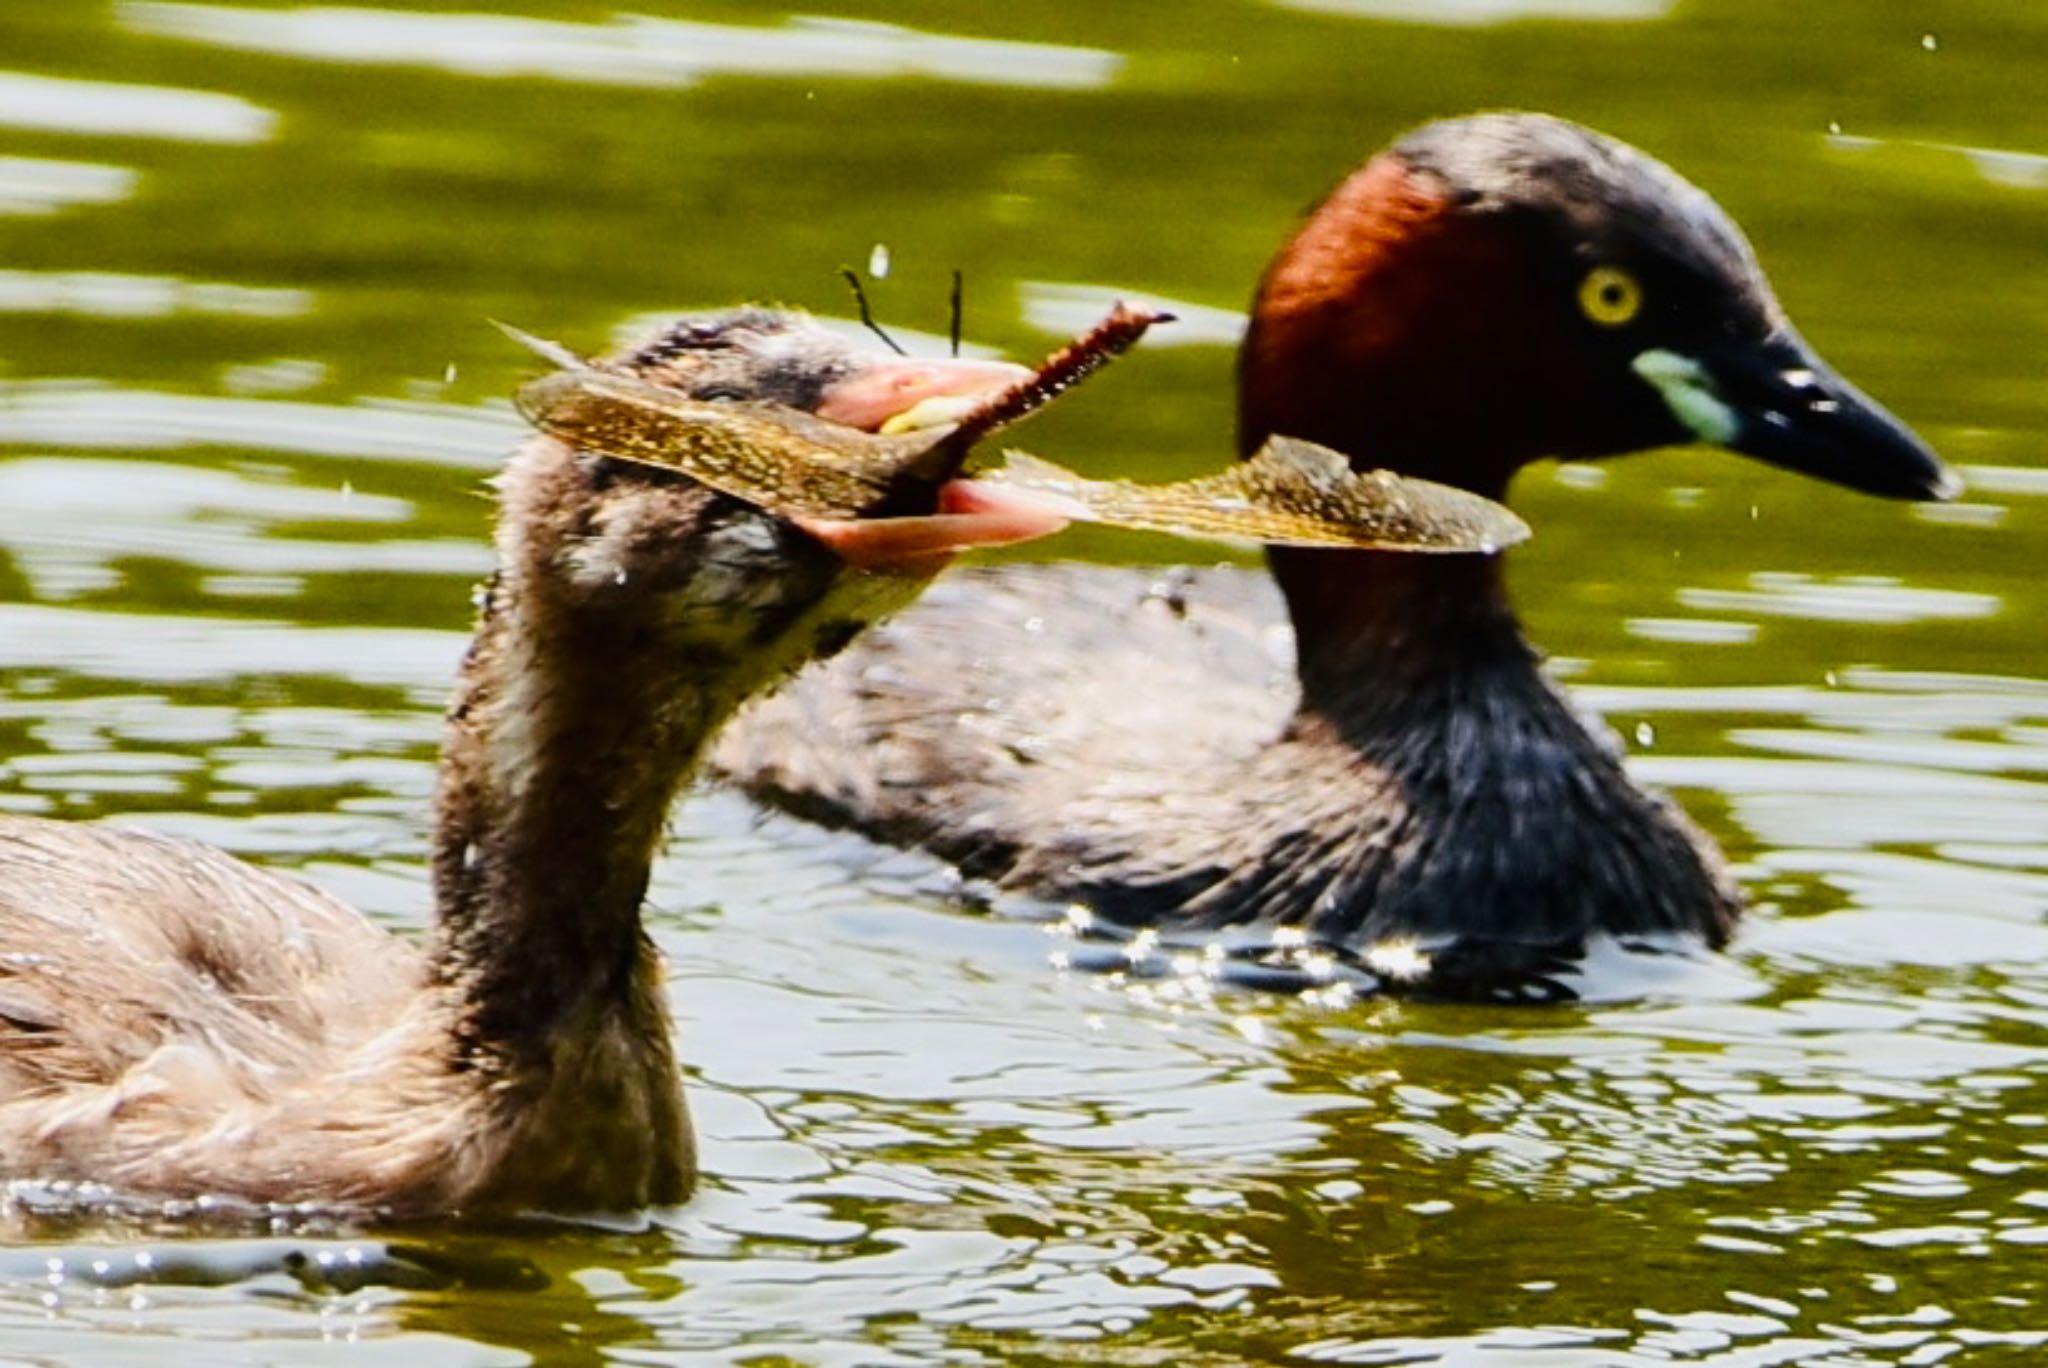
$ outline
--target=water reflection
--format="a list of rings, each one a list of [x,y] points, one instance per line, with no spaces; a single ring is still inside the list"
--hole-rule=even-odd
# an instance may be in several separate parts
[[[1760,629],[1753,623],[1705,618],[1630,618],[1624,625],[1629,634],[1647,641],[1727,646],[1748,644],[1756,640]]]
[[[1458,26],[1488,25],[1528,19],[1574,19],[1599,22],[1656,20],[1671,12],[1676,0],[1268,0],[1292,9],[1411,23]]]
[[[106,272],[40,272],[0,269],[0,313],[67,314],[104,319],[159,319],[181,314],[280,319],[305,315],[313,309],[314,296],[305,290],[182,280],[174,277],[129,275]],[[124,198],[129,181],[121,181],[119,194],[108,195],[108,199]],[[7,175],[8,163],[0,158],[0,181]],[[0,198],[12,192],[12,186],[0,183]]]
[[[496,467],[525,433],[507,402],[473,408],[428,402],[367,401],[347,406],[120,389],[92,382],[28,381],[0,383],[0,445],[54,449],[169,450],[192,447],[231,447],[301,455],[486,468]]]
[[[298,592],[303,574],[369,572],[481,576],[491,567],[487,549],[473,542],[341,537],[336,530],[349,524],[385,525],[409,523],[413,509],[405,500],[356,492],[347,486],[312,488],[245,473],[172,464],[69,458],[0,460],[0,545],[42,600],[61,599],[116,588],[139,562],[174,559],[186,570],[204,572],[203,593],[246,593],[258,585],[267,596],[288,597]],[[328,534],[319,538],[278,536],[276,523],[324,523]]]
[[[1818,620],[1892,624],[1953,618],[1982,618],[1998,612],[2000,599],[1988,594],[1910,586],[1893,577],[1853,576],[1829,582],[1798,572],[1757,572],[1751,576],[1749,591],[1686,587],[1678,590],[1678,601],[1686,607],[1719,612],[1740,612]]]
[[[130,168],[103,164],[16,157],[0,157],[0,214],[47,214],[79,204],[111,204],[129,197],[137,174]],[[9,308],[17,291],[8,287],[24,273],[8,272],[0,276],[0,309]]]
[[[0,72],[0,127],[89,135],[220,143],[255,143],[270,137],[277,121],[274,113],[238,97],[202,91],[103,81],[53,77],[22,72]]]
[[[2048,496],[2048,468],[1973,465],[1963,468],[1969,488],[1986,493],[2043,496]]]
[[[1018,283],[1024,322],[1039,331],[1066,337],[1078,335],[1103,317],[1117,301],[1162,309],[1174,316],[1171,322],[1148,332],[1145,344],[1148,348],[1187,346],[1237,346],[1248,321],[1244,312],[1170,299],[1145,292],[1074,283],[1026,281]]]
[[[537,76],[607,84],[678,86],[723,73],[872,79],[915,77],[1021,86],[1092,88],[1109,84],[1123,64],[1118,54],[1083,48],[938,35],[891,24],[796,16],[774,28],[687,22],[624,14],[602,24],[582,24],[484,13],[452,14],[330,6],[277,10],[126,0],[115,7],[119,23],[134,32],[321,61],[429,66],[466,76]]]
[[[1894,140],[1833,132],[1829,138],[1830,146],[1855,154],[1932,152],[1962,159],[1986,182],[2013,189],[2034,190],[2048,189],[2048,153],[1962,145],[1931,140],[1903,139]]]
[[[0,670],[56,670],[71,675],[168,685],[295,675],[340,680],[359,685],[410,688],[436,699],[447,687],[463,641],[458,633],[415,629],[314,628],[252,619],[206,619],[99,611],[84,613],[32,605],[0,605]]]
[[[1372,1006],[1336,1014],[1273,1010],[1269,1043],[1257,1046],[1212,1014],[1181,1015],[1082,980],[980,982],[939,960],[860,964],[862,954],[896,952],[913,934],[855,927],[832,921],[833,967],[806,928],[728,906],[722,931],[765,952],[786,989],[732,994],[729,969],[681,991],[678,1003],[722,1036],[737,1027],[790,1072],[755,1077],[738,1114],[710,1108],[720,1147],[742,1141],[766,1152],[716,1164],[745,1175],[738,1205],[717,1197],[690,1210],[757,1256],[703,1255],[673,1265],[689,1290],[646,1309],[678,1349],[754,1334],[766,1344],[879,1332],[911,1362],[943,1326],[1088,1341],[1156,1322],[1251,1336],[1289,1354],[1384,1363],[1454,1351],[1463,1336],[1438,1337],[1437,1279],[1484,1256],[1486,1277],[1461,1280],[1460,1319],[1578,1325],[1581,1329],[1487,1334],[1479,1343],[1613,1344],[1650,1357],[1672,1346],[1671,1325],[1711,1326],[1722,1312],[1661,1311],[1673,1263],[1762,1296],[1780,1275],[1807,1289],[1774,1327],[1732,1314],[1720,1330],[1782,1353],[1793,1340],[1848,1344],[1929,1292],[1908,1275],[1882,1289],[1818,1291],[1839,1238],[1888,1247],[1912,1242],[1926,1203],[1991,1205],[1969,1239],[2021,1239],[2041,1224],[2025,1204],[2026,1101],[2042,1096],[2036,1052],[2002,1040],[2012,1016],[1854,982],[1768,1006],[1636,1006],[1537,1024],[1511,1014]],[[902,1044],[924,1067],[913,1093],[861,1072],[841,1077],[826,1040],[869,1037],[868,1013],[833,980],[911,974],[943,1027]],[[1609,1213],[1678,1210],[1660,1194],[1705,1188],[1720,1194],[1663,1234],[1659,1268],[1615,1263]],[[954,994],[967,1021],[1004,1020],[1002,1089],[1029,1102],[963,1106],[997,1080],[950,1046]],[[1285,1314],[1279,1320],[1186,1319],[1243,1304]],[[1096,1033],[1068,1055],[1053,1022],[1086,1021]],[[765,1215],[780,1193],[804,1197],[811,1219]],[[1968,1125],[1968,1177],[1943,1156]],[[1742,1268],[1770,1256],[1794,1269],[1751,1277]],[[832,1099],[775,1114],[775,1098],[799,1095]],[[1586,1315],[1599,1304],[1643,1307],[1641,1317]],[[1961,1109],[1955,1122],[1921,1120],[1936,1101]],[[1038,1068],[1066,1085],[1028,1091]],[[1515,1233],[1534,1220],[1548,1233],[1533,1244]],[[1938,1327],[1913,1342],[1948,1343]]]

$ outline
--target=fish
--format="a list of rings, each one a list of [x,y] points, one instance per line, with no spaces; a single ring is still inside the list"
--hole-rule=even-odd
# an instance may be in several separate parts
[[[1221,472],[1166,484],[1087,478],[1027,452],[1006,451],[1004,464],[976,474],[974,478],[1047,495],[1074,520],[1187,537],[1251,541],[1271,545],[1487,555],[1527,540],[1531,530],[1518,516],[1494,501],[1458,488],[1380,470],[1357,471],[1334,449],[1300,439],[1276,435],[1251,457]]]
[[[919,512],[918,497],[963,469],[976,442],[1036,411],[1125,349],[1165,314],[1119,306],[1103,322],[1051,356],[1029,377],[950,424],[907,432],[868,433],[767,401],[709,402],[579,357],[568,349],[502,324],[498,327],[556,367],[518,388],[514,405],[534,428],[586,452],[683,473],[701,484],[783,517],[836,519]],[[1008,450],[999,464],[967,471],[970,478],[1035,493],[1073,521],[1176,535],[1292,546],[1490,554],[1528,539],[1528,525],[1499,503],[1460,489],[1383,470],[1356,471],[1341,453],[1300,439],[1277,435],[1250,458],[1222,471],[1162,485],[1087,477],[1025,451]]]

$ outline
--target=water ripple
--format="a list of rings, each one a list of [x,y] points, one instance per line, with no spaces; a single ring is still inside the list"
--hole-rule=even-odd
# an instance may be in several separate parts
[[[1029,87],[1098,89],[1113,80],[1123,64],[1118,54],[1085,48],[939,35],[892,24],[798,16],[775,28],[619,16],[607,23],[584,24],[483,13],[435,13],[333,6],[272,10],[130,0],[115,7],[119,22],[134,32],[325,62],[378,63],[433,67],[469,77],[541,76],[564,80],[623,85],[681,86],[725,72],[780,77],[924,78]]]
[[[106,164],[19,157],[0,157],[0,214],[49,214],[74,205],[115,203],[130,196],[138,175],[130,168]],[[0,309],[9,308],[9,278],[31,275],[28,272],[0,272]]]
[[[300,317],[312,311],[314,299],[312,292],[296,288],[254,287],[221,282],[190,281],[175,277],[99,272],[43,272],[0,269],[0,312],[66,314],[95,318],[166,318],[181,314],[280,319]],[[0,159],[0,202],[13,188],[5,183],[8,163]],[[121,168],[95,168],[113,173]],[[121,194],[126,194],[127,182],[121,183]]]
[[[1890,577],[1858,576],[1832,581],[1801,573],[1759,572],[1750,577],[1750,591],[1682,587],[1677,592],[1678,601],[1687,607],[1718,612],[1742,612],[1825,621],[1896,624],[1949,619],[1972,619],[1992,616],[2002,607],[1999,598],[1991,594],[1910,586]]]
[[[219,470],[157,462],[32,458],[0,461],[0,542],[43,599],[59,599],[113,588],[122,582],[124,562],[170,558],[187,567],[233,577],[209,582],[214,593],[264,585],[272,597],[290,594],[303,574],[366,571],[480,577],[492,567],[488,549],[471,540],[349,540],[275,535],[271,523],[315,520],[332,525],[401,523],[412,518],[412,505],[404,500],[359,493],[345,487],[311,488]]]
[[[1179,301],[1144,292],[1079,283],[1023,281],[1018,286],[1024,321],[1037,330],[1065,337],[1079,334],[1101,319],[1118,301],[1163,309],[1173,315],[1173,321],[1147,332],[1144,344],[1147,348],[1183,346],[1237,346],[1249,321],[1242,311]]]
[[[254,143],[270,138],[277,121],[274,113],[235,96],[165,87],[47,76],[16,72],[0,72],[0,126],[82,134],[223,143]]]
[[[468,408],[446,404],[376,401],[342,405],[181,394],[116,387],[88,381],[0,382],[0,445],[155,450],[200,446],[242,447],[286,453],[494,468],[526,433],[507,403]]]
[[[1672,9],[1676,0],[1269,0],[1286,8],[1401,22],[1463,27],[1483,26],[1532,19],[1568,19],[1621,22],[1663,19]]]
[[[445,691],[466,641],[462,633],[412,629],[310,628],[273,621],[187,618],[160,614],[85,612],[38,605],[0,604],[0,669],[56,670],[91,677],[161,684],[184,684],[268,676],[322,676],[367,686],[407,688],[437,700]]]

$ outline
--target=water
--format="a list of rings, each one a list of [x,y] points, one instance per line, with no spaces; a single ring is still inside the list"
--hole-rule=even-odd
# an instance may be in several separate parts
[[[1032,427],[1033,446],[1088,472],[1183,476],[1222,459],[1236,312],[1283,227],[1353,161],[1418,119],[1483,106],[1543,107],[1642,143],[1712,189],[1751,231],[1792,312],[1825,355],[1926,434],[1971,480],[1960,505],[1901,508],[1698,451],[1531,472],[1516,495],[1538,538],[1514,555],[1519,600],[1557,667],[1736,857],[1759,909],[1725,962],[1630,1002],[1539,1011],[1314,1003],[1059,975],[1040,931],[951,910],[916,863],[884,858],[855,884],[835,844],[714,793],[685,806],[654,896],[709,1174],[699,1199],[640,1228],[237,1232],[119,1212],[50,1226],[0,1251],[0,1355],[17,1362],[314,1363],[376,1353],[400,1363],[1003,1363],[1900,1364],[2024,1362],[2045,1351],[2040,1247],[2048,1238],[2048,659],[2041,644],[2048,548],[2048,152],[2038,115],[2048,11],[1976,0],[1925,11],[1714,0],[1194,0],[1172,7],[840,3],[819,19],[730,4],[378,10],[4,0],[0,48],[0,805],[176,829],[316,880],[399,928],[423,924],[422,832],[440,702],[487,558],[481,481],[517,432],[505,400],[527,362],[483,322],[498,317],[589,350],[648,314],[764,296],[849,314],[834,269],[887,257],[877,307],[907,331],[944,335],[949,271],[965,270],[971,339],[1028,359],[1125,290],[1172,302],[1187,321]],[[1151,560],[1173,545],[1088,532],[1065,553]]]

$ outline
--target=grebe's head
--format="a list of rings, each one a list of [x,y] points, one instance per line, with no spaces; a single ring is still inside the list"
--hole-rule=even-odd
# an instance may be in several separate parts
[[[743,695],[809,658],[833,654],[872,621],[907,602],[956,550],[1026,540],[1058,530],[1065,520],[1037,505],[1006,505],[998,493],[978,495],[970,508],[956,508],[941,485],[918,515],[789,521],[707,488],[674,471],[587,452],[542,435],[526,443],[501,480],[500,559],[514,581],[521,613],[546,616],[585,650],[696,672],[730,696]],[[830,329],[799,313],[750,307],[687,317],[600,363],[699,402],[769,400],[848,428],[871,432],[914,410],[927,414],[1001,393],[1031,372],[1004,362],[906,359]]]
[[[1009,362],[955,358],[916,358],[885,350],[873,339],[837,331],[798,311],[750,306],[679,318],[613,360],[648,380],[702,401],[769,400],[861,431],[899,430],[949,421],[979,401],[1029,376],[1029,369]]]
[[[1869,493],[1912,500],[1952,497],[1960,482],[1913,432],[1831,370],[1792,329],[1742,232],[1705,193],[1639,150],[1548,115],[1492,114],[1433,123],[1411,133],[1342,182],[1283,249],[1262,281],[1241,363],[1241,442],[1247,452],[1277,431],[1345,450],[1361,465],[1386,465],[1499,496],[1518,467],[1541,456],[1594,457],[1701,441]]]

